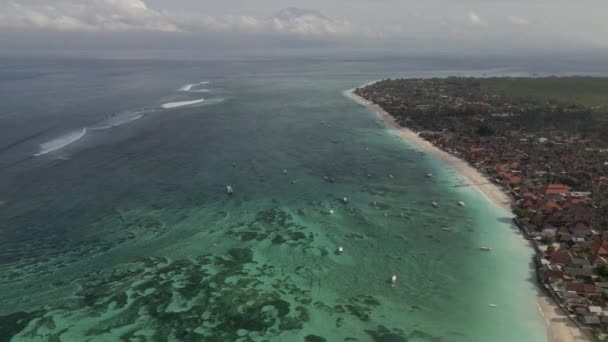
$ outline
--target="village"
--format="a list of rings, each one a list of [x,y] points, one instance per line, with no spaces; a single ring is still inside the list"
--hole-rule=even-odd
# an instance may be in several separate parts
[[[419,79],[385,80],[354,90],[356,94],[380,106],[394,117],[400,125],[410,128],[428,141],[470,163],[511,195],[515,223],[535,247],[538,283],[558,304],[574,323],[594,335],[597,340],[608,340],[608,121],[608,113],[602,106],[586,104],[582,101],[566,101],[549,93],[521,95],[516,89],[518,80],[509,78],[497,79],[447,78],[443,79]],[[552,82],[570,82],[566,80],[537,79],[545,84]],[[580,79],[572,78],[571,83],[576,84]],[[534,79],[525,79],[527,84]]]

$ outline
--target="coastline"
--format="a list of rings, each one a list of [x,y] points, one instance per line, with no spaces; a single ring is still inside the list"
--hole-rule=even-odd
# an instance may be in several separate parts
[[[499,186],[493,182],[466,161],[441,149],[423,138],[409,128],[401,126],[396,122],[395,118],[378,105],[359,96],[354,93],[356,87],[345,92],[346,96],[372,110],[392,129],[398,134],[400,138],[412,144],[422,151],[446,163],[452,167],[483,195],[498,206],[512,214],[512,198]],[[561,309],[557,303],[551,298],[538,285],[537,305],[544,319],[547,332],[547,340],[553,342],[586,342],[591,341],[583,331],[577,327]],[[373,81],[360,86],[364,87],[378,81]]]

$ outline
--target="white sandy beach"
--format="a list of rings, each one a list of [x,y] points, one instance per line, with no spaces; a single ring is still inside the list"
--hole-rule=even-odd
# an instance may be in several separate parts
[[[346,94],[353,100],[366,106],[376,112],[382,120],[399,134],[401,138],[413,144],[422,151],[439,159],[450,165],[461,175],[467,179],[469,184],[473,184],[480,192],[497,205],[512,213],[511,205],[512,199],[501,187],[492,182],[485,176],[467,162],[437,147],[408,128],[400,126],[390,114],[377,105],[353,93],[355,89],[351,89]],[[549,296],[539,290],[538,305],[545,320],[548,339],[552,342],[583,342],[592,341],[575,325],[569,319]]]

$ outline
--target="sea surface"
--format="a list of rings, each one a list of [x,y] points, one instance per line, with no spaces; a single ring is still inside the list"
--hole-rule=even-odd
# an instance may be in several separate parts
[[[527,74],[532,70],[489,63],[418,59],[321,59],[292,57],[237,61],[183,61],[64,59],[3,59],[0,68],[0,341],[325,341],[546,341],[545,328],[537,303],[532,250],[511,223],[511,215],[488,201],[473,187],[456,186],[467,182],[448,166],[402,141],[372,112],[343,95],[346,89],[383,77],[506,74]],[[492,247],[491,253],[479,250],[481,246]],[[226,194],[228,184],[235,190],[233,195]]]

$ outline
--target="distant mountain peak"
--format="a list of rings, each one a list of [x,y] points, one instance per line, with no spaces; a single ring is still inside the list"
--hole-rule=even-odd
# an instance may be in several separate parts
[[[277,19],[283,21],[291,21],[304,18],[310,18],[319,19],[325,21],[331,21],[331,19],[322,14],[320,11],[312,9],[308,9],[292,7],[288,7],[281,10],[276,13],[273,17],[273,19]]]

